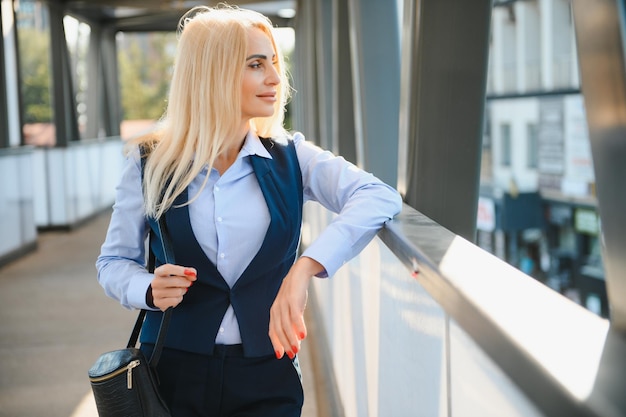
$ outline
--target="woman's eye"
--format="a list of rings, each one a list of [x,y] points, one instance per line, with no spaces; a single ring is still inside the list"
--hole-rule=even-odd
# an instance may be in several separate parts
[[[259,68],[261,67],[261,63],[259,62],[254,62],[250,64],[249,63],[249,67],[255,69]]]

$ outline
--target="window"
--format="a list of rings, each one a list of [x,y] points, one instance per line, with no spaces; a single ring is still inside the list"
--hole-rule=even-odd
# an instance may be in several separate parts
[[[525,87],[526,91],[538,91],[541,87],[541,53],[542,49],[541,44],[541,18],[538,2],[525,2],[523,5],[525,13],[524,44],[525,70]]]
[[[34,1],[20,1],[16,10],[18,38],[18,47],[22,82],[20,84],[23,108],[23,132],[25,144],[39,146],[55,146],[56,138],[53,121],[51,63],[49,58],[50,32],[48,10],[44,2]]]
[[[129,139],[152,129],[165,110],[168,90],[173,68],[174,55],[176,50],[177,36],[175,32],[152,32],[132,33],[117,32],[116,37],[118,60],[118,73],[120,85],[122,113],[121,135],[123,139]]]
[[[66,39],[70,56],[71,70],[76,90],[76,112],[78,119],[79,133],[82,139],[86,133],[88,120],[87,111],[87,100],[88,82],[89,82],[87,65],[88,57],[89,42],[91,29],[89,25],[70,16],[65,16],[63,20]],[[95,83],[95,80],[90,80]]]
[[[571,10],[571,3],[567,0],[555,0],[553,4],[554,6],[552,21],[553,29],[552,33],[553,39],[553,49],[554,53],[552,66],[554,83],[554,88],[566,88],[572,86],[571,74],[573,54],[572,55],[573,37],[574,37]]]
[[[527,167],[533,169],[538,168],[538,128],[536,124],[532,123],[527,125]]]
[[[504,92],[515,92],[517,89],[517,40],[516,25],[513,8],[512,6],[507,8],[508,12],[507,19],[504,20],[502,24],[502,44],[503,50],[501,51],[502,55],[503,77],[503,84]]]
[[[500,126],[501,140],[501,155],[500,153],[501,160],[501,164],[506,167],[511,166],[511,150],[512,146],[511,137],[511,126],[509,123],[505,123]]]

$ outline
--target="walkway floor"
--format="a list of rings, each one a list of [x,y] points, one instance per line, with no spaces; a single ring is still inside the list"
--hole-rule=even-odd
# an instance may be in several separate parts
[[[0,269],[0,417],[97,417],[86,372],[99,354],[105,351],[121,348],[126,342],[137,313],[128,311],[106,296],[97,282],[94,264],[108,224],[109,216],[108,212],[71,231],[43,232],[39,237],[37,250]],[[305,404],[302,417],[317,417],[315,386],[308,347],[305,342],[299,359],[304,373]]]

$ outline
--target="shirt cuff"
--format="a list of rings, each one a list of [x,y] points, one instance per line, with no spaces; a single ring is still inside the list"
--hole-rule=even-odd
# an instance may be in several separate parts
[[[310,257],[320,263],[325,269],[325,273],[318,274],[317,276],[322,278],[327,277],[332,277],[337,271],[341,267],[353,257],[351,240],[344,235],[339,230],[329,227],[321,234],[311,244],[302,254],[302,256]]]
[[[146,293],[151,282],[153,278],[153,274],[147,272],[140,275],[134,276],[129,285],[127,295],[128,304],[136,308],[151,310],[156,310],[156,309],[147,305],[146,300]]]

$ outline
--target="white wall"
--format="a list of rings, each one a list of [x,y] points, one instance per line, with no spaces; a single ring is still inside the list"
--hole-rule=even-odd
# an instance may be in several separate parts
[[[494,186],[507,191],[513,178],[520,192],[530,192],[538,190],[538,169],[528,167],[528,142],[527,125],[532,123],[539,124],[540,98],[530,97],[524,98],[493,100],[491,104],[491,124]],[[590,195],[590,184],[595,181],[587,123],[582,95],[578,94],[563,96],[564,171],[560,191],[567,196],[584,197]],[[500,126],[505,123],[511,124],[512,148],[512,163],[510,167],[503,166],[502,159],[502,142]]]
[[[537,124],[539,120],[538,98],[526,98],[521,99],[494,100],[491,104],[491,123],[493,159],[493,171],[494,185],[504,190],[508,190],[511,180],[515,180],[519,191],[530,192],[537,190],[537,170],[528,167],[527,124]],[[505,123],[511,124],[512,163],[510,167],[503,166],[502,157],[502,142],[500,126]]]

